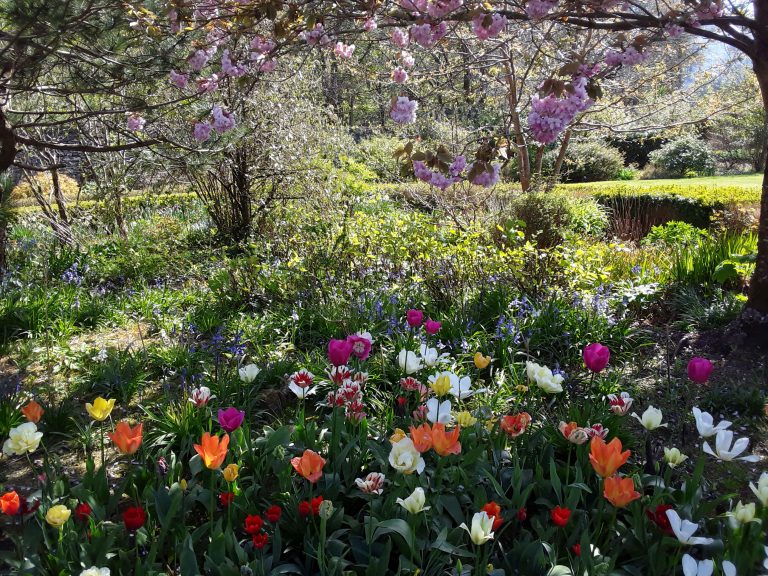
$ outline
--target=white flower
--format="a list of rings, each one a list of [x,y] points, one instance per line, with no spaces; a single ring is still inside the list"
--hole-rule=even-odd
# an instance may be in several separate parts
[[[398,363],[401,369],[407,374],[412,374],[422,369],[423,365],[422,358],[415,352],[403,349],[398,355]]]
[[[3,445],[3,453],[8,456],[13,455],[19,456],[28,453],[34,452],[38,447],[43,436],[43,432],[38,432],[35,424],[31,422],[26,422],[10,430],[9,437]]]
[[[102,568],[97,567],[93,566],[86,569],[81,572],[79,576],[110,576],[110,569],[106,567]]]
[[[765,554],[766,557],[764,561],[763,566],[767,571],[768,569],[768,546],[764,546],[764,550]]]
[[[738,456],[748,448],[749,441],[746,437],[740,438],[733,442],[733,431],[727,430],[721,430],[717,432],[715,440],[715,450],[711,448],[708,442],[704,442],[703,448],[704,452],[713,456],[723,461],[742,460],[748,462],[757,462],[761,459],[755,455],[740,457]]]
[[[471,380],[469,376],[460,377],[449,371],[443,371],[428,377],[429,382],[434,383],[439,377],[444,376],[448,378],[451,385],[449,393],[458,399],[462,400],[482,391],[483,390],[471,390]]]
[[[257,365],[253,364],[249,364],[239,369],[239,375],[242,382],[248,383],[252,383],[257,377],[261,370]]]
[[[459,526],[470,534],[471,541],[476,545],[481,545],[494,537],[494,534],[492,530],[494,519],[488,516],[488,514],[484,511],[474,513],[471,524],[471,530],[464,522]]]
[[[663,416],[661,411],[651,405],[643,412],[642,417],[634,413],[630,414],[635,417],[649,432],[658,428],[667,426],[666,422],[663,424],[661,423]]]
[[[108,359],[108,353],[106,349],[107,348],[102,348],[92,359],[93,361],[103,363]]]
[[[698,528],[698,525],[685,519],[681,519],[678,513],[675,510],[671,509],[665,512],[670,523],[670,526],[678,540],[683,544],[696,545],[709,545],[715,541],[710,538],[692,536]]]
[[[296,395],[298,399],[304,399],[307,397],[316,393],[317,387],[315,386],[310,388],[308,387],[302,387],[293,382],[289,382],[288,388]]]
[[[560,374],[554,375],[550,369],[533,362],[527,360],[526,365],[528,379],[534,382],[547,393],[559,393],[563,391],[562,383],[564,379]]]
[[[753,492],[757,498],[764,506],[768,506],[768,472],[763,472],[759,478],[757,486],[750,482],[750,488]]]
[[[211,390],[205,386],[201,386],[201,387],[193,389],[189,401],[199,408],[206,405],[211,399],[216,397],[211,395]]]
[[[450,400],[445,400],[441,402],[436,398],[431,398],[426,402],[427,412],[427,419],[432,423],[450,424],[452,422],[451,405]]]
[[[627,392],[622,392],[618,395],[609,393],[608,398],[611,412],[616,415],[623,416],[628,412],[632,405],[634,400]]]
[[[417,486],[414,490],[411,495],[404,500],[400,498],[397,498],[396,503],[400,505],[410,513],[414,515],[431,508],[428,506],[424,506],[426,500],[423,488]]]
[[[385,478],[384,474],[376,472],[371,472],[363,479],[358,477],[355,481],[357,486],[363,493],[379,495],[383,493],[383,489]]]
[[[722,566],[721,566],[724,576],[737,576],[736,566],[731,562],[726,560],[722,562]]]
[[[682,559],[683,576],[712,576],[714,569],[714,564],[712,560],[703,560],[697,562],[694,558],[687,554],[685,554]]]
[[[713,425],[713,419],[712,415],[706,412],[702,412],[698,407],[693,407],[693,414],[695,418],[697,430],[702,438],[708,438],[717,434],[720,430],[724,430],[731,426],[732,422],[724,420],[716,425]]]
[[[732,511],[728,513],[730,523],[733,528],[737,528],[741,525],[751,522],[761,522],[759,518],[756,518],[756,507],[755,503],[750,503],[745,506],[740,500]]]
[[[679,449],[674,447],[670,448],[664,447],[664,459],[672,469],[681,464],[688,459],[688,456],[681,453]]]
[[[422,344],[419,349],[419,353],[425,367],[433,367],[442,362],[445,358],[449,356],[447,353],[440,354],[436,348],[431,348],[424,344]]]
[[[393,444],[389,456],[389,462],[392,467],[405,474],[410,474],[414,472],[421,474],[425,466],[425,462],[421,455],[416,449],[412,441],[408,436]]]

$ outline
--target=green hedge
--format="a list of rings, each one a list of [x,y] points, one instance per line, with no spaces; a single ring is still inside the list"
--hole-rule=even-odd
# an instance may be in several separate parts
[[[606,197],[611,196],[650,196],[656,198],[663,198],[669,196],[675,196],[696,201],[701,204],[719,209],[728,204],[736,204],[747,205],[760,203],[760,185],[736,185],[698,184],[681,182],[672,184],[667,182],[659,183],[650,180],[627,183],[609,182],[565,185],[558,187],[572,194]]]

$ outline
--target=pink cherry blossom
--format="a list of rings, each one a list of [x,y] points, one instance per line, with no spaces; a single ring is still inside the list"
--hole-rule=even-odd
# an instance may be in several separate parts
[[[202,142],[207,140],[210,138],[212,127],[209,122],[195,122],[193,129],[193,137],[198,141]]]
[[[399,96],[396,100],[391,109],[390,116],[395,122],[402,124],[408,124],[416,122],[416,112],[419,104],[414,100],[410,100],[405,96]]]
[[[557,0],[529,0],[525,7],[526,14],[533,20],[542,20],[557,4]]]
[[[243,76],[248,71],[245,67],[233,63],[231,59],[229,49],[225,49],[222,54],[221,63],[222,73],[225,75],[237,78]]]
[[[258,36],[251,40],[250,44],[251,54],[251,59],[254,60],[257,58],[253,54],[262,55],[267,54],[271,52],[275,49],[276,45],[275,40],[267,39],[261,36]]]
[[[472,21],[472,29],[474,34],[482,41],[495,37],[506,27],[507,23],[506,17],[496,13],[490,15],[486,14],[478,14]]]
[[[208,62],[210,58],[209,54],[205,50],[199,49],[192,54],[188,59],[188,63],[191,69],[196,72],[200,71]]]
[[[147,121],[140,115],[135,113],[128,116],[126,125],[128,130],[134,131],[139,131],[143,129]]]
[[[181,89],[185,88],[189,80],[188,75],[183,73],[179,73],[173,70],[170,73],[170,80],[172,84]]]
[[[219,134],[223,133],[235,127],[236,123],[233,112],[223,110],[220,106],[215,106],[213,109],[211,114],[213,119],[212,126]]]
[[[482,170],[479,174],[475,175],[471,182],[476,185],[482,186],[487,188],[495,185],[499,181],[500,175],[500,166],[498,163],[494,163],[491,168],[491,173],[487,170]],[[472,167],[470,167],[471,172]]]
[[[337,57],[345,59],[351,58],[355,49],[355,44],[347,45],[340,41],[335,44],[334,53]]]
[[[542,98],[534,96],[528,118],[529,127],[536,141],[545,144],[549,144],[555,141],[560,133],[570,124],[578,113],[588,108],[593,102],[586,92],[586,78],[580,75],[571,82],[571,90],[562,99],[553,94],[549,94]]]
[[[377,24],[374,18],[369,18],[364,22],[363,29],[367,32],[371,32],[377,29]]]
[[[392,29],[391,40],[394,45],[399,48],[405,48],[409,45],[410,41],[408,33],[403,30],[399,28]]]
[[[412,68],[415,64],[415,59],[413,55],[406,51],[402,51],[400,54],[400,62],[404,68]]]
[[[401,84],[407,82],[408,78],[408,74],[403,68],[398,66],[392,72],[392,78],[395,83]]]

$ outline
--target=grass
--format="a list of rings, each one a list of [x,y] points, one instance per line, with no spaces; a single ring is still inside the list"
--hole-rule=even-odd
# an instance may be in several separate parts
[[[669,179],[635,180],[628,181],[616,180],[595,182],[589,183],[589,186],[600,187],[626,186],[630,188],[656,188],[660,186],[676,185],[682,188],[702,186],[713,187],[741,187],[758,190],[761,188],[763,174],[759,173],[751,174],[712,176],[684,179]],[[585,184],[564,184],[565,188],[577,188]]]

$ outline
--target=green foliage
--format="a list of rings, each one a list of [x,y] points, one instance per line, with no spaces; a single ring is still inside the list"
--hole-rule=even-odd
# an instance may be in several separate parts
[[[672,278],[674,282],[691,286],[711,286],[717,283],[716,275],[721,264],[725,261],[751,254],[756,251],[757,238],[754,234],[738,235],[726,234],[705,239],[695,246],[684,247],[676,253],[672,268]],[[744,263],[749,265],[748,261]]]
[[[571,142],[566,150],[560,175],[563,182],[590,182],[617,179],[624,166],[624,157],[619,150],[602,141],[594,140]],[[546,153],[544,159],[544,174],[550,173],[560,150],[555,149]]]
[[[711,150],[705,142],[692,135],[683,135],[668,142],[659,149],[649,155],[650,160],[654,167],[662,177],[693,177],[712,174],[714,170],[714,156]]]
[[[659,226],[654,226],[648,234],[642,241],[642,245],[658,245],[663,247],[676,249],[682,247],[693,246],[697,244],[707,237],[707,233],[704,229],[697,228],[685,222],[675,221],[671,221]]]

